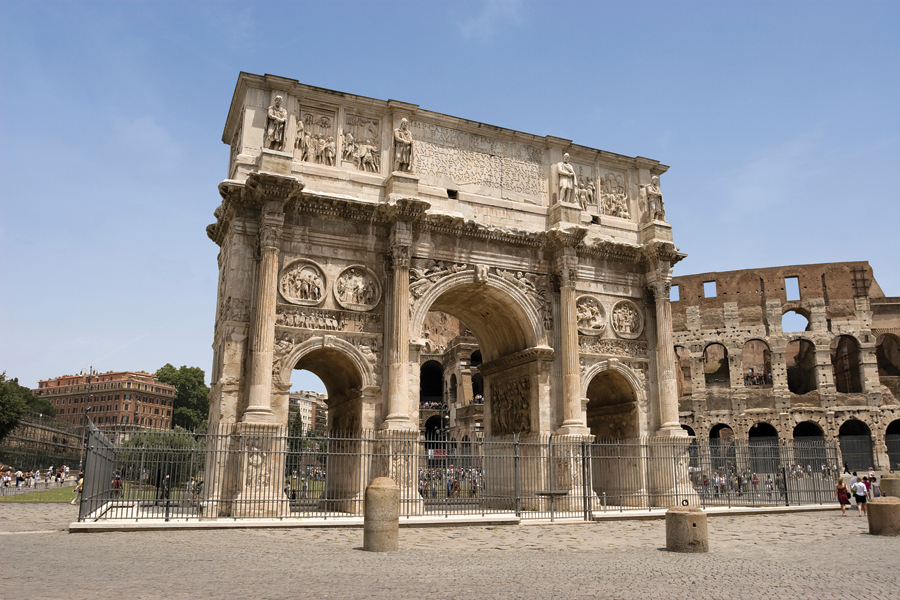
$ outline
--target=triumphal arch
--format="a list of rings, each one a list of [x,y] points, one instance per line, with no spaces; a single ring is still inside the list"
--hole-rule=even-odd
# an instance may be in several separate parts
[[[252,432],[286,425],[292,371],[303,368],[316,374],[328,388],[329,428],[345,431],[376,431],[375,439],[393,443],[419,436],[419,356],[424,347],[423,324],[429,311],[441,311],[463,321],[478,341],[483,358],[485,436],[681,437],[669,297],[672,265],[681,259],[665,216],[659,178],[668,168],[657,161],[596,150],[559,137],[533,135],[425,110],[403,101],[385,101],[304,85],[292,79],[240,73],[222,136],[231,149],[227,177],[219,186],[222,201],[206,233],[220,248],[210,411],[210,425],[233,430],[240,459],[219,469],[236,469],[234,498],[272,496],[275,513],[281,491],[279,467]],[[401,473],[402,465],[388,456],[378,475],[392,475],[411,498],[416,484]]]

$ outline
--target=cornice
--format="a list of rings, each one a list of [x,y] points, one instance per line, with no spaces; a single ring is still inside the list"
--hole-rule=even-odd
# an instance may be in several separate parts
[[[524,350],[491,362],[485,363],[479,366],[479,372],[483,375],[491,375],[511,368],[533,363],[539,361],[553,361],[555,354],[554,348],[538,346]]]

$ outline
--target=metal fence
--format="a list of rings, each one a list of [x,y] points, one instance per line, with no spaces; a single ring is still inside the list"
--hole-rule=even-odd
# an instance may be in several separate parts
[[[362,515],[365,486],[376,476],[389,476],[401,487],[401,516],[429,516],[513,514],[525,519],[593,518],[595,512],[648,510],[676,505],[743,506],[818,504],[834,501],[834,482],[840,470],[835,442],[786,442],[758,439],[749,444],[732,443],[710,444],[691,438],[594,439],[580,436],[513,436],[462,443],[425,440],[416,432],[359,432],[318,437],[299,435],[282,428],[241,424],[202,434],[168,431],[101,431],[92,426],[88,440],[85,480],[79,520],[123,519],[132,520],[152,519],[173,520],[263,518],[336,518]]]

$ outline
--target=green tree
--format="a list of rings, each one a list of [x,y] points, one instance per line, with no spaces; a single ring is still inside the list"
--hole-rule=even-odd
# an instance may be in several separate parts
[[[177,389],[173,409],[174,424],[188,430],[196,430],[208,417],[208,400],[209,388],[205,383],[205,372],[198,367],[182,366],[178,369],[168,363],[156,371],[156,376],[159,381],[172,385]]]
[[[56,410],[48,399],[34,395],[31,389],[18,384],[17,378],[7,379],[5,371],[0,376],[0,441],[16,427],[24,415],[29,412],[38,413],[52,417],[56,415]]]
[[[22,416],[28,409],[28,398],[23,394],[21,390],[25,390],[30,397],[32,394],[30,390],[19,385],[17,378],[7,379],[5,370],[0,376],[0,440],[10,433],[18,424]]]

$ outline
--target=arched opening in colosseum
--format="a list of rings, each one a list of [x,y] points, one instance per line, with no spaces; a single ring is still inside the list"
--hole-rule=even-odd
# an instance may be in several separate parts
[[[464,435],[460,443],[460,467],[469,468],[473,466],[473,455],[475,454],[472,442],[468,436],[469,435]]]
[[[483,403],[484,385],[483,376],[479,373],[477,373],[472,376],[472,387],[473,395],[472,402],[476,404]]]
[[[703,359],[706,387],[722,387],[726,388],[730,387],[730,373],[728,357],[728,352],[724,345],[717,343],[713,343],[706,347],[703,354]]]
[[[446,396],[448,403],[453,403],[458,401],[458,394],[459,390],[458,385],[458,380],[456,374],[452,374],[448,383],[447,394]]]
[[[782,331],[785,333],[791,333],[809,331],[811,327],[810,320],[810,315],[801,309],[791,309],[783,313],[782,318]]]
[[[854,337],[847,335],[841,335],[833,340],[831,346],[831,356],[836,390],[841,393],[863,393],[861,380],[860,357],[860,345]]]
[[[612,370],[598,372],[589,384],[587,392],[587,425],[593,435],[598,438],[613,439],[635,438],[639,432],[636,395],[627,379],[621,374]]]
[[[483,360],[482,358],[482,354],[480,350],[475,350],[471,355],[470,360],[470,364],[472,367],[476,367],[482,364]]]
[[[746,386],[772,386],[771,352],[767,343],[761,340],[750,340],[743,345],[742,352],[742,370],[744,382]]]
[[[900,469],[900,419],[891,422],[886,429],[885,438],[890,469],[895,470]]]
[[[679,367],[676,372],[678,394],[679,398],[691,396],[692,394],[690,351],[686,348],[682,346],[675,346],[675,352]]]
[[[700,466],[700,457],[699,446],[694,429],[687,425],[681,424],[682,429],[684,429],[691,438],[689,449],[689,465],[692,470],[699,470]]]
[[[710,448],[710,454],[713,469],[718,470],[736,466],[736,459],[734,441],[734,431],[729,425],[720,423],[713,426],[710,430],[709,436]]]
[[[839,443],[843,462],[851,470],[864,470],[874,465],[873,446],[872,442],[871,431],[867,424],[857,419],[850,419],[842,424],[839,430]]]
[[[794,426],[793,433],[794,460],[800,464],[820,472],[823,466],[829,463],[827,454],[824,444],[824,431],[817,423],[810,421],[803,421]]]
[[[748,432],[748,442],[750,458],[750,469],[756,473],[775,473],[781,463],[778,433],[775,427],[769,423],[763,422],[758,422],[751,427]]]
[[[425,440],[426,457],[427,467],[432,468],[445,467],[448,451],[447,437],[448,429],[448,417],[445,413],[430,416],[425,423],[425,430],[424,434]]]
[[[900,404],[900,337],[893,334],[883,334],[878,337],[876,344],[876,357],[880,382],[887,390],[889,394],[884,394],[884,404]]]
[[[790,392],[800,395],[813,391],[817,389],[816,374],[816,352],[815,347],[810,341],[803,339],[795,339],[786,344],[785,357],[788,385]]]
[[[420,408],[429,409],[441,408],[444,404],[443,389],[444,384],[443,379],[443,367],[441,363],[435,360],[428,360],[420,368],[420,381],[419,390]]]

